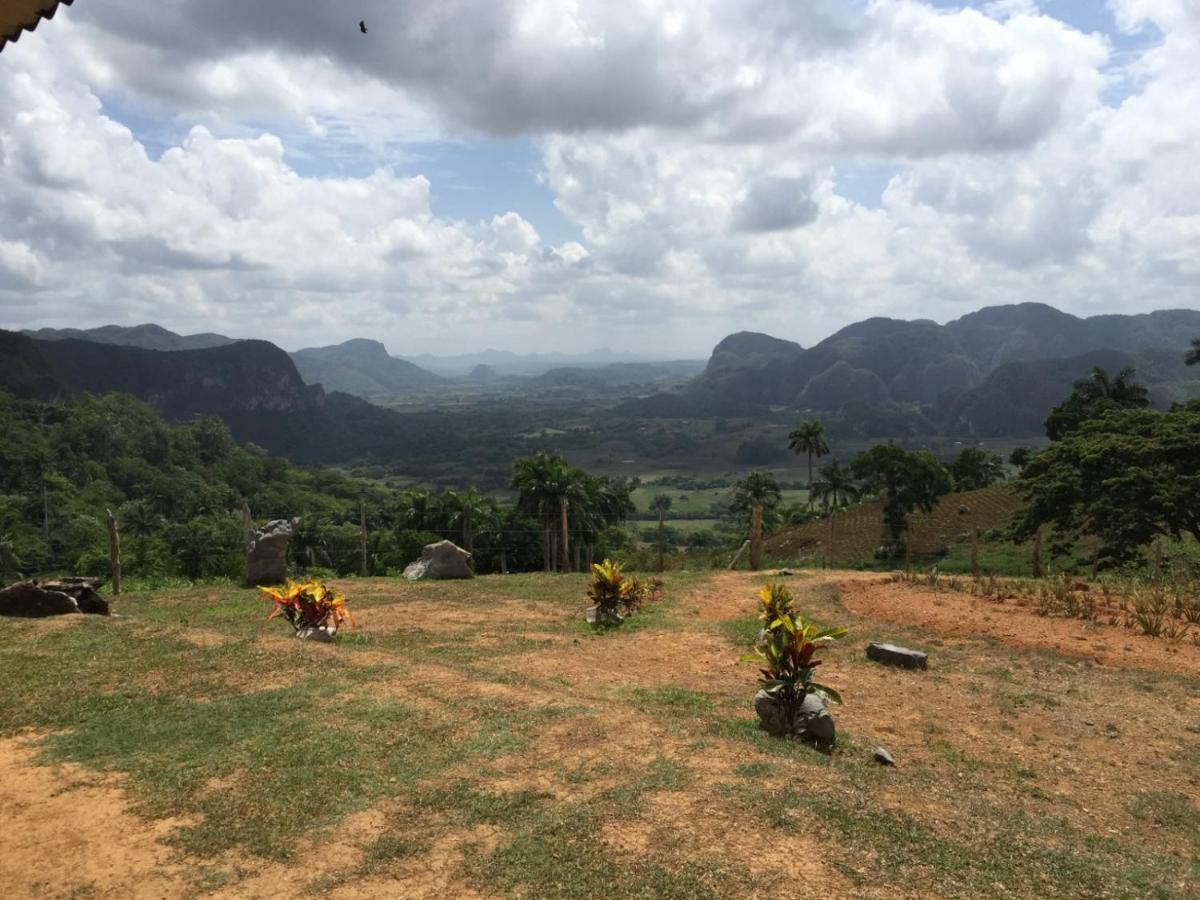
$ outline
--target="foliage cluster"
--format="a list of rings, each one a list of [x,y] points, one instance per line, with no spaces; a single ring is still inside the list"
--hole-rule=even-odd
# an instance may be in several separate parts
[[[760,664],[760,687],[776,699],[784,710],[790,723],[794,723],[805,696],[812,692],[835,702],[841,702],[840,694],[831,687],[814,681],[813,674],[822,661],[815,656],[825,644],[843,637],[848,633],[845,627],[823,628],[805,620],[794,608],[793,597],[784,584],[772,583],[763,587],[759,594],[761,628],[753,653],[744,659]]]
[[[330,589],[320,580],[296,582],[289,579],[280,587],[260,587],[260,589],[275,605],[267,620],[283,616],[295,630],[323,628],[330,632],[336,632],[344,621],[349,621],[352,626],[355,622],[347,607],[348,600],[339,592]]]

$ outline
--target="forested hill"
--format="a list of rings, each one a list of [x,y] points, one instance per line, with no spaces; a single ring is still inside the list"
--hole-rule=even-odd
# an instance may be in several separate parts
[[[704,373],[680,392],[650,397],[622,407],[628,413],[693,416],[724,415],[732,407],[786,406],[811,411],[828,420],[834,430],[869,436],[953,430],[1019,437],[1033,433],[1065,386],[1090,373],[1094,353],[1104,352],[1109,363],[1134,365],[1159,402],[1200,396],[1200,372],[1186,370],[1182,362],[1189,340],[1200,335],[1200,310],[1168,310],[1139,315],[1078,318],[1040,303],[985,308],[944,325],[927,320],[870,319],[850,325],[810,348],[761,334],[741,333],[725,338],[714,350]],[[1010,416],[1008,404],[996,402],[1005,384],[1033,383],[1041,376],[1051,376],[1055,390],[1038,390],[1018,416]]]
[[[444,380],[439,376],[403,359],[389,355],[384,345],[378,341],[363,339],[354,339],[338,345],[304,349],[290,355],[305,382],[322,385],[326,390],[341,391],[363,397],[397,392],[440,384]]]
[[[221,347],[183,351],[157,351],[76,340],[36,341],[17,333],[0,331],[0,344],[17,363],[0,368],[0,388],[22,399],[60,399],[69,394],[120,392],[153,404],[171,421],[185,421],[199,415],[220,416],[238,442],[251,442],[300,464],[330,464],[357,461],[437,458],[459,447],[462,439],[436,414],[403,416],[349,395],[305,384],[287,352],[267,342],[242,341]]]
[[[235,343],[234,339],[219,334],[207,333],[181,335],[154,324],[145,324],[131,327],[107,325],[89,329],[58,329],[46,328],[24,331],[26,335],[38,340],[84,340],[96,343],[120,345],[152,350],[189,350],[223,346]]]

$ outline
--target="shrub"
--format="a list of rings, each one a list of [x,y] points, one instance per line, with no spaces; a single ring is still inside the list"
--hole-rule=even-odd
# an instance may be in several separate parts
[[[592,621],[599,625],[619,624],[624,617],[634,614],[646,602],[661,599],[662,579],[654,578],[644,581],[632,575],[623,576],[621,564],[605,558],[604,562],[592,565],[593,580],[588,595],[594,605],[591,616]]]
[[[295,630],[324,627],[329,632],[336,632],[344,620],[354,624],[353,619],[346,606],[348,601],[341,594],[329,589],[320,581],[294,582],[288,579],[282,587],[275,588],[261,587],[260,589],[275,605],[267,620],[281,616],[289,622]]]
[[[815,693],[831,701],[841,703],[841,698],[835,690],[813,680],[813,674],[822,661],[814,657],[828,641],[840,639],[848,633],[845,627],[823,629],[803,619],[793,608],[793,599],[787,588],[780,584],[768,584],[760,592],[760,619],[763,623],[753,654],[745,658],[761,665],[760,687],[780,704],[790,724],[794,725],[805,695]]]

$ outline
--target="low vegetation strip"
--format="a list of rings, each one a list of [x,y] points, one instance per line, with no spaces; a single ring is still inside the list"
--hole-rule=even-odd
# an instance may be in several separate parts
[[[357,626],[330,646],[291,640],[255,592],[222,586],[124,595],[109,618],[13,622],[0,653],[0,742],[19,793],[0,791],[10,838],[0,877],[13,896],[137,896],[148,884],[156,896],[776,897],[817,891],[834,896],[1185,897],[1197,891],[1195,707],[1199,673],[1112,669],[1044,650],[922,631],[852,612],[831,580],[815,572],[787,579],[798,612],[813,623],[846,623],[852,636],[824,650],[823,682],[840,694],[837,744],[829,754],[762,732],[750,702],[759,672],[740,660],[758,634],[759,575],[670,573],[663,595],[619,629],[598,631],[583,623],[587,576],[523,575],[431,584],[365,579],[335,583],[353,602]],[[120,822],[87,852],[122,860],[119,866],[71,865],[47,874],[35,840],[49,821],[66,833],[79,822]],[[876,665],[862,654],[867,640],[894,640],[930,653],[929,672],[905,672]],[[871,749],[885,744],[898,764],[885,770],[872,760]],[[921,606],[934,601],[906,585],[888,584]],[[94,816],[89,803],[121,804]],[[833,574],[863,583],[879,575]]]
[[[1008,486],[996,486],[979,490],[953,493],[941,497],[931,513],[913,514],[910,533],[913,555],[925,556],[944,554],[955,543],[967,542],[975,528],[984,534],[1006,528],[1014,516],[1025,504],[1021,497]],[[830,519],[832,517],[835,564],[846,565],[870,561],[881,544],[881,503],[872,501],[826,517],[781,530],[766,540],[766,553],[772,559],[818,559],[829,555]]]

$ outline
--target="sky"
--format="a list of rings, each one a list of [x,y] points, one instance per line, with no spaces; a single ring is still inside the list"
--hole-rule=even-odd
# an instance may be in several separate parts
[[[661,358],[704,357],[725,334],[752,329],[810,345],[844,325],[873,315],[948,321],[987,305],[1038,300],[1079,315],[1200,307],[1200,0],[591,0],[160,0],[80,0],[0,53],[0,328],[158,323],[177,331],[264,338],[290,349],[375,337],[397,355],[501,349],[576,352],[605,347]]]

